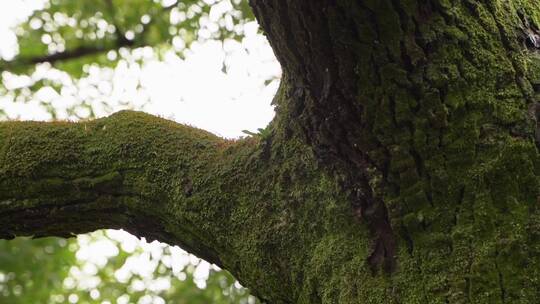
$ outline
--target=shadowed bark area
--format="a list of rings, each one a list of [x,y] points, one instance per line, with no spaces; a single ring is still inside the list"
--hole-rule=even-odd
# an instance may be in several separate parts
[[[228,269],[244,284],[269,303],[540,303],[540,207],[539,192],[540,160],[536,143],[540,78],[540,54],[534,42],[540,26],[540,3],[524,1],[451,1],[251,0],[251,4],[285,72],[275,101],[277,116],[263,135],[230,143],[204,132],[139,113],[125,112],[95,122],[72,124],[13,122],[0,124],[0,217],[4,222],[0,235],[8,238],[18,234],[67,235],[102,228],[124,228],[138,235],[154,237],[183,247]]]

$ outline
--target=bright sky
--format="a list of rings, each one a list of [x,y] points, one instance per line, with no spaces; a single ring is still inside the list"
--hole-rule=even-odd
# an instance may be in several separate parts
[[[24,103],[16,102],[12,96],[0,96],[0,108],[5,110],[11,119],[38,120],[47,120],[52,118],[39,104],[44,101],[55,107],[60,119],[72,119],[65,110],[83,100],[90,101],[98,116],[104,116],[127,107],[141,110],[204,129],[225,137],[237,137],[245,135],[242,130],[256,132],[257,128],[264,128],[275,114],[270,103],[277,89],[280,75],[280,68],[264,36],[257,33],[258,27],[253,21],[245,26],[245,38],[242,42],[230,41],[209,41],[205,43],[195,43],[184,61],[172,52],[166,55],[164,61],[158,61],[149,47],[126,55],[127,60],[120,63],[116,69],[89,68],[89,77],[74,83],[67,75],[42,65],[31,77],[3,77],[2,81],[11,88],[23,86],[33,78],[48,77],[64,85],[60,92],[45,88],[37,92],[34,99]],[[107,259],[119,253],[115,241],[126,251],[135,253],[115,275],[118,281],[126,281],[132,273],[138,273],[149,279],[138,282],[134,289],[167,289],[170,284],[167,280],[157,280],[152,275],[157,264],[155,259],[166,259],[180,279],[186,275],[181,271],[188,263],[197,267],[194,274],[197,285],[203,288],[211,266],[176,247],[170,249],[170,255],[163,256],[164,244],[156,242],[149,244],[121,231],[106,231],[108,239],[94,235],[78,236],[80,248],[76,257],[83,262],[83,267],[73,267],[69,278],[64,281],[66,288],[82,288],[99,298],[99,291],[95,288],[100,282],[95,275],[98,268],[103,266]],[[26,17],[33,7],[39,7],[43,0],[1,0],[0,5],[0,57],[10,59],[17,53],[17,41],[11,28]],[[141,66],[133,63],[132,57],[145,58],[145,64]],[[150,299],[147,303],[162,303],[157,299]],[[275,79],[268,85],[264,85],[267,79]],[[227,74],[222,71],[224,63],[227,67]],[[69,302],[74,303],[78,300],[69,298]],[[136,89],[139,82],[143,89]],[[55,299],[60,303],[66,299]]]
[[[43,102],[51,104],[56,110],[60,119],[72,119],[65,110],[83,100],[90,101],[98,116],[105,116],[111,113],[128,107],[158,115],[207,130],[225,137],[238,137],[244,135],[242,130],[255,131],[266,126],[275,114],[270,103],[277,89],[280,75],[280,68],[264,36],[257,33],[258,26],[254,21],[244,26],[245,38],[242,42],[232,41],[210,41],[203,43],[195,43],[184,61],[172,52],[166,55],[164,61],[157,61],[151,48],[142,49],[132,54],[124,52],[127,59],[114,70],[89,67],[90,76],[75,83],[67,75],[44,66],[38,69],[31,78],[49,77],[64,85],[60,93],[45,87],[36,93],[36,98],[26,103],[17,102],[10,96],[0,97],[0,107],[5,110],[12,119],[29,119],[46,120],[52,118],[45,109],[38,105]],[[2,0],[0,4],[0,57],[9,58],[16,54],[16,38],[9,28],[26,17],[30,7],[39,6],[41,1]],[[23,86],[32,80],[27,77],[3,77],[4,83],[13,88]],[[146,58],[143,67],[133,62],[136,58]],[[267,86],[264,84],[267,79],[276,79]],[[81,109],[80,116],[85,116],[85,110]],[[227,73],[222,71],[224,65],[227,66]],[[138,83],[144,89],[138,90]]]

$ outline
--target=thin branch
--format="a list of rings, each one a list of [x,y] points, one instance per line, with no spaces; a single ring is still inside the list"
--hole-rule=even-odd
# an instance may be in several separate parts
[[[92,55],[110,51],[118,49],[122,47],[132,47],[135,43],[126,39],[125,41],[119,41],[115,44],[107,47],[98,47],[100,46],[93,47],[85,46],[79,47],[69,51],[38,57],[30,58],[26,59],[22,58],[22,62],[29,64],[35,64],[39,63],[48,62],[52,64],[56,62],[70,59],[74,59],[90,55]]]

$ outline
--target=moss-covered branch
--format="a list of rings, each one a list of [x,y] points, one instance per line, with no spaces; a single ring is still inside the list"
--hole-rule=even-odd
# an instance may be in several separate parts
[[[120,112],[110,117],[90,122],[73,123],[11,122],[0,122],[0,237],[9,238],[20,235],[44,236],[49,235],[69,236],[102,228],[123,228],[136,234],[179,244],[213,262],[221,264],[216,252],[209,248],[215,240],[202,229],[200,223],[191,223],[187,212],[179,212],[182,206],[195,212],[202,202],[201,193],[206,192],[212,180],[213,169],[219,164],[218,158],[225,142],[209,133],[141,113],[131,112]]]
[[[309,299],[315,295],[319,286],[328,286],[347,269],[360,269],[365,276],[372,276],[365,262],[369,254],[370,242],[366,228],[353,217],[347,197],[333,180],[320,173],[310,151],[297,141],[274,138],[253,138],[235,142],[225,141],[203,131],[137,112],[120,112],[110,117],[89,122],[72,123],[0,122],[0,238],[9,238],[19,235],[47,236],[52,235],[68,236],[101,228],[123,228],[137,235],[158,239],[183,248],[228,269],[257,295],[274,303],[289,303],[291,297]],[[322,271],[329,281],[314,283]],[[332,267],[336,263],[341,263],[343,267]]]

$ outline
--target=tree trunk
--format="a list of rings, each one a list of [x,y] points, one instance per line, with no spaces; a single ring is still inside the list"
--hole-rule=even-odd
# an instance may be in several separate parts
[[[138,235],[156,238],[185,248],[231,271],[237,278],[264,301],[280,303],[540,303],[540,221],[538,131],[538,98],[536,90],[540,90],[540,4],[534,1],[366,0],[251,0],[251,4],[285,72],[275,101],[277,115],[266,132],[254,137],[234,142],[222,140],[210,134],[139,113],[125,112],[94,122],[71,124],[15,122],[0,123],[0,238],[24,234],[65,236],[101,228],[123,228]]]

